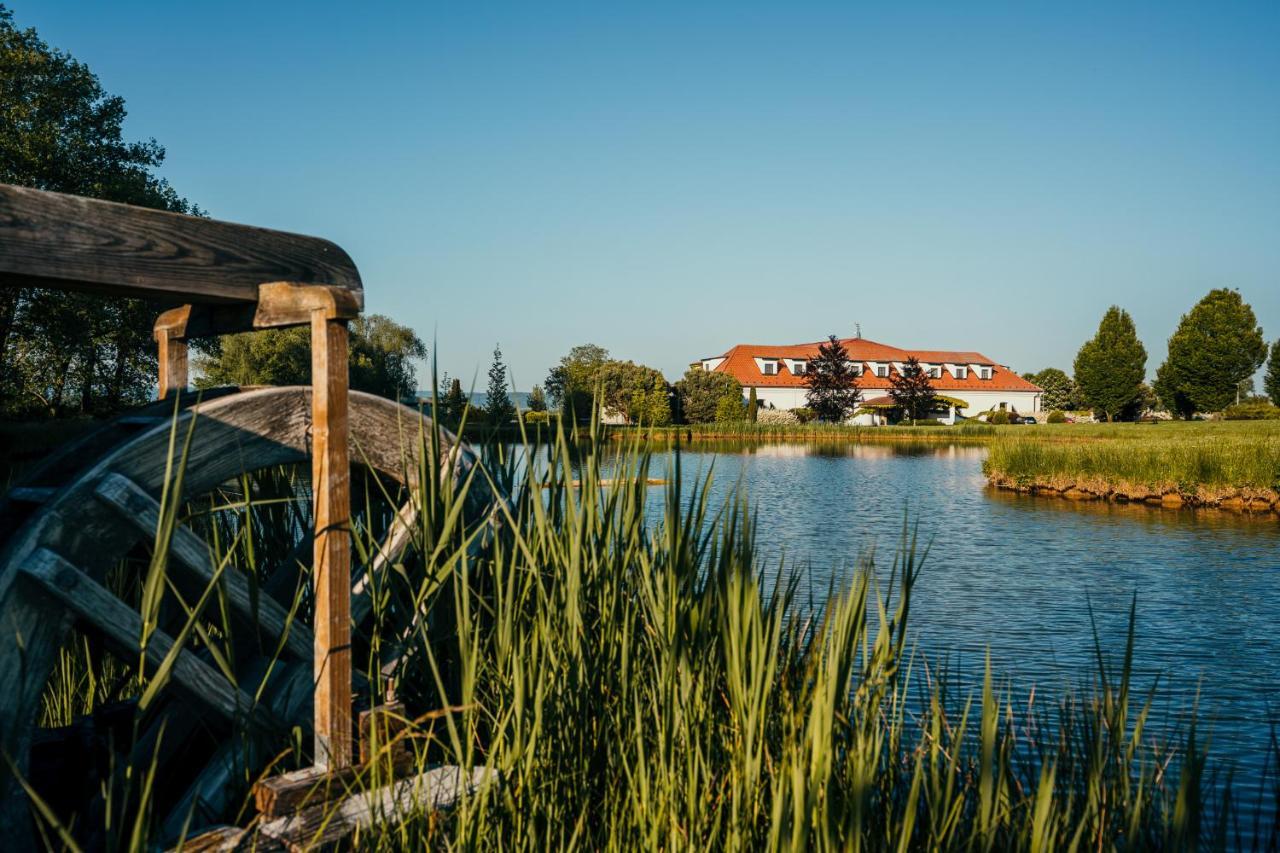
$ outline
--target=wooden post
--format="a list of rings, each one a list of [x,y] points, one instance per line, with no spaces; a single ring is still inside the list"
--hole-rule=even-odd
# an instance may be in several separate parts
[[[153,328],[153,334],[158,346],[159,365],[158,378],[158,399],[164,400],[171,391],[179,393],[186,389],[188,382],[188,346],[186,340],[186,329],[192,310],[190,304],[163,312],[157,319]]]
[[[350,481],[348,435],[348,332],[345,319],[332,319],[330,313],[319,307],[311,311],[312,381],[312,483],[315,505],[315,527],[313,577],[315,596],[314,636],[315,640],[314,674],[315,682],[314,712],[315,764],[336,769],[352,764],[352,678],[350,636]]]

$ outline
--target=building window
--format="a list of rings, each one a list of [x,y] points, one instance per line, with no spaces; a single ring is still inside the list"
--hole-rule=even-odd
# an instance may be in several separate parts
[[[794,375],[804,375],[806,372],[806,363],[801,361],[793,363],[792,371]]]
[[[928,376],[932,379],[940,379],[942,370],[941,367],[934,366],[928,369]]]
[[[762,372],[765,375],[776,375],[777,371],[777,362],[767,361],[763,363]]]
[[[990,380],[992,377],[992,369],[989,367],[981,367],[979,370],[979,375],[980,379],[985,380]]]
[[[887,378],[889,374],[889,367],[886,365],[876,365],[876,376],[880,378]]]
[[[955,369],[955,377],[958,379],[967,379],[968,372],[968,368],[965,366],[957,366]]]
[[[850,365],[854,376],[859,377],[863,375],[864,370],[864,366],[860,363]]]

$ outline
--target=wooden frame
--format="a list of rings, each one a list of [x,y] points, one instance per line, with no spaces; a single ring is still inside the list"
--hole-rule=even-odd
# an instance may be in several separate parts
[[[311,439],[315,524],[313,578],[316,593],[314,637],[315,761],[320,767],[342,768],[353,762],[350,624],[350,464],[348,444],[348,323],[363,307],[362,280],[348,255],[335,244],[317,238],[0,184],[0,286],[35,286],[151,299],[179,305],[160,314],[153,328],[159,356],[158,394],[161,399],[187,388],[189,338],[255,329],[309,325],[312,339]]]

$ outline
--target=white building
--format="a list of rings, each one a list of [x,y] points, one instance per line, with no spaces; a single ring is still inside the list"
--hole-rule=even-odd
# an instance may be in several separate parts
[[[1005,410],[1026,415],[1041,411],[1042,389],[979,352],[907,350],[860,338],[841,339],[854,366],[863,400],[881,396],[891,387],[890,378],[900,372],[906,360],[914,356],[930,378],[933,388],[941,395],[962,400],[966,404],[958,413],[968,418],[990,410]],[[692,365],[706,370],[728,373],[737,379],[747,394],[754,387],[760,404],[782,410],[806,407],[805,371],[809,360],[816,357],[822,342],[776,346],[739,344],[721,355],[702,359]],[[861,415],[859,421],[872,423],[872,416]]]

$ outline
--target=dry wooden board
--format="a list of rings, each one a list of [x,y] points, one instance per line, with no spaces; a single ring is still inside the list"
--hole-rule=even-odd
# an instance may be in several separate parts
[[[33,285],[190,302],[257,302],[260,284],[284,281],[306,284],[328,284],[361,292],[362,284],[354,263],[342,249],[327,240],[203,218],[0,184],[0,284]]]
[[[291,850],[303,850],[336,843],[362,829],[367,829],[380,822],[398,823],[412,816],[451,808],[460,797],[471,794],[482,785],[497,781],[497,774],[482,766],[474,768],[468,776],[458,766],[446,765],[378,789],[357,794],[337,804],[317,806],[292,815],[263,822],[258,828],[259,835],[280,842]]]

